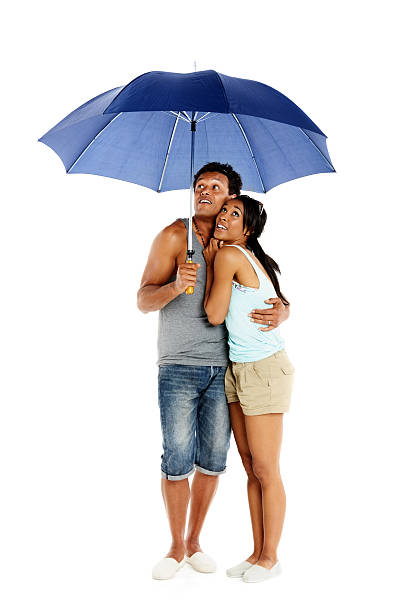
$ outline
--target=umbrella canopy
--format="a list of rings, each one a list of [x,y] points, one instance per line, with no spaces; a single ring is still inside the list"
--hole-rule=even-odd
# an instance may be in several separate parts
[[[327,149],[325,134],[292,101],[276,90],[259,82],[227,76],[212,70],[184,74],[163,72],[148,72],[138,77],[125,86],[108,91],[89,101],[74,111],[39,139],[54,150],[62,160],[68,173],[96,174],[136,183],[159,192],[190,188],[190,206],[188,236],[187,261],[192,263],[192,222],[194,198],[193,177],[195,169],[211,161],[231,164],[241,176],[244,189],[257,192],[266,192],[279,184],[311,174],[334,171]],[[186,293],[194,292],[191,286]]]
[[[244,189],[256,192],[266,192],[279,184],[311,174],[334,171],[327,148],[325,135],[300,108],[277,90],[258,82],[226,76],[212,70],[184,74],[161,72],[149,72],[138,77],[125,86],[112,89],[87,102],[74,111],[39,139],[54,150],[62,160],[68,173],[84,173],[101,175],[135,183],[160,192],[191,187],[191,173],[211,160],[230,164],[241,175]],[[192,136],[194,132],[194,164],[192,164]]]

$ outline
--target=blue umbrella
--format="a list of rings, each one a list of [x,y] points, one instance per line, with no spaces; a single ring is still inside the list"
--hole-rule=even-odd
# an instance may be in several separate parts
[[[141,75],[125,86],[116,88],[101,94],[79,107],[39,139],[55,151],[63,162],[67,173],[81,173],[102,175],[135,183],[159,192],[190,188],[190,220],[188,236],[188,261],[192,255],[193,176],[196,169],[211,161],[231,164],[241,176],[244,189],[264,193],[281,183],[312,174],[334,171],[327,148],[326,136],[308,116],[288,98],[276,90],[259,82],[227,76],[212,70],[184,74],[153,71]]]

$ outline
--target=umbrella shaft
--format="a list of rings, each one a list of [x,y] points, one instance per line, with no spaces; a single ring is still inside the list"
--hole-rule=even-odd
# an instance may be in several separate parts
[[[195,137],[196,129],[195,112],[192,113],[191,130],[191,156],[190,179],[190,214],[189,218],[188,239],[188,251],[192,251],[192,219],[194,212],[194,188],[193,184],[194,176],[194,153]]]

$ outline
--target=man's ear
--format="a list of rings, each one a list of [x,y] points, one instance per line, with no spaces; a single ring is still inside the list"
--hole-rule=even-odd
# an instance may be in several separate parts
[[[237,196],[237,194],[232,194],[228,197],[230,197],[230,199],[236,198]]]

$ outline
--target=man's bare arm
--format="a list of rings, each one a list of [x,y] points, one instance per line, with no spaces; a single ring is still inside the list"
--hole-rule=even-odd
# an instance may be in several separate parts
[[[154,240],[141,282],[141,286],[137,295],[137,306],[144,313],[160,310],[176,297],[185,291],[187,287],[196,285],[196,271],[200,264],[180,264],[177,268],[177,277],[172,283],[168,282],[177,265],[177,257],[185,247],[186,238],[184,230],[175,223],[165,228]]]
[[[251,321],[257,324],[268,325],[268,327],[259,328],[263,332],[267,332],[276,328],[288,318],[290,314],[290,306],[285,306],[279,298],[271,298],[265,301],[265,303],[273,304],[273,308],[269,309],[256,309],[252,311],[249,314]]]

